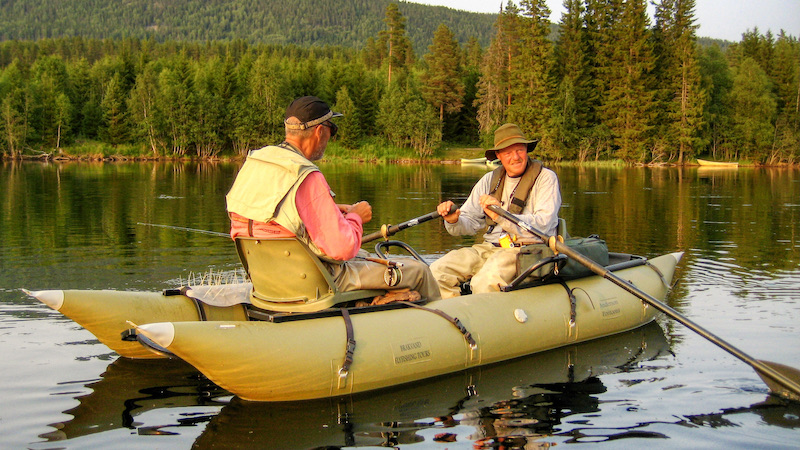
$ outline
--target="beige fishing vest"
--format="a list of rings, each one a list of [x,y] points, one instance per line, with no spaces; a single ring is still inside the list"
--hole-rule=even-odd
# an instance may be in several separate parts
[[[289,230],[310,248],[318,256],[328,262],[341,263],[326,256],[311,240],[299,215],[295,199],[297,190],[304,179],[312,172],[319,171],[318,167],[308,160],[298,151],[288,144],[284,143],[279,146],[269,146],[250,152],[226,197],[228,213],[233,212],[254,221],[268,223],[273,221]]]

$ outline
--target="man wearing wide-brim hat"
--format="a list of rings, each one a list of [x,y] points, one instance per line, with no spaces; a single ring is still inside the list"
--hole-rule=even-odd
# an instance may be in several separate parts
[[[522,245],[539,242],[537,238],[487,208],[491,205],[498,205],[526,223],[548,235],[556,235],[561,198],[557,175],[553,171],[542,166],[541,162],[530,158],[527,154],[535,148],[538,141],[528,139],[517,125],[508,123],[501,126],[495,131],[493,147],[485,151],[486,160],[500,159],[502,166],[483,176],[473,188],[469,197],[459,209],[449,212],[455,206],[452,201],[445,201],[438,205],[437,210],[444,218],[446,230],[452,235],[473,235],[488,226],[483,236],[484,242],[450,252],[432,264],[431,269],[444,299],[459,295],[463,283],[470,281],[472,293],[497,291],[512,281],[516,274],[516,258]]]

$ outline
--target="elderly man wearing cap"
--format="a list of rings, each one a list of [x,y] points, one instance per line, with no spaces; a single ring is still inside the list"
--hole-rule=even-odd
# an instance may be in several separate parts
[[[473,293],[498,291],[500,286],[510,283],[516,275],[516,258],[520,246],[542,241],[488,209],[488,205],[499,205],[530,225],[550,235],[555,234],[558,224],[558,214],[561,204],[561,195],[556,174],[528,156],[538,141],[527,139],[516,124],[506,124],[495,130],[494,147],[484,152],[488,160],[500,159],[502,166],[482,177],[473,188],[470,195],[462,207],[448,214],[454,206],[453,201],[446,201],[438,205],[437,210],[444,218],[446,230],[453,235],[473,235],[488,225],[484,235],[484,242],[450,252],[432,264],[431,269],[439,285],[443,299],[460,295],[460,286],[469,279]]]
[[[313,162],[322,158],[329,139],[336,135],[338,128],[331,120],[342,115],[332,111],[325,102],[313,95],[295,99],[287,108],[285,122],[285,140],[280,144],[250,151],[226,198],[232,237],[245,236],[264,238],[296,237],[306,244],[323,262],[330,271],[339,289],[345,291],[364,289],[413,289],[426,299],[439,299],[439,290],[426,264],[409,258],[403,260],[402,276],[399,283],[389,286],[384,276],[386,266],[362,258],[367,253],[360,249],[364,223],[372,219],[372,206],[364,201],[353,204],[335,204],[333,193],[325,178]]]

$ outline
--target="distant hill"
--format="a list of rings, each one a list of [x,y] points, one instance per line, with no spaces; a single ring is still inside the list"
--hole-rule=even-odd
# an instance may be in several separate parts
[[[158,41],[221,41],[242,40],[252,43],[311,45],[330,45],[362,48],[369,37],[377,37],[384,26],[385,9],[392,0],[339,0],[323,2],[315,0],[112,0],[11,0],[0,2],[0,40],[34,40],[74,36],[101,39],[152,38]],[[418,55],[426,53],[437,27],[444,22],[455,34],[458,41],[464,43],[474,35],[484,47],[488,46],[493,32],[493,24],[497,15],[459,11],[445,7],[399,2],[400,10],[407,19],[407,32]]]

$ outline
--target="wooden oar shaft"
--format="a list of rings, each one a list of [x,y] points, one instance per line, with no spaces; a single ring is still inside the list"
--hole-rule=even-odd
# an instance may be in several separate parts
[[[751,366],[761,374],[765,375],[796,395],[800,397],[800,385],[771,367],[750,356],[681,314],[677,311],[609,271],[595,262],[562,243],[558,239],[554,239],[556,250],[568,256],[591,270],[596,274],[610,281],[654,307],[658,310],[689,328],[724,350]],[[546,243],[550,243],[551,237],[532,227],[496,205],[491,205],[491,210],[540,238]]]

